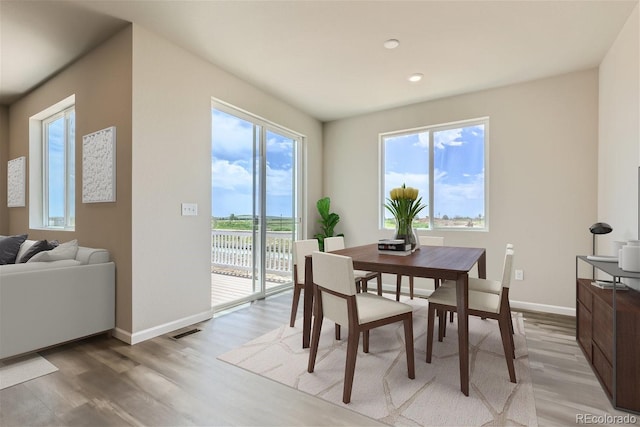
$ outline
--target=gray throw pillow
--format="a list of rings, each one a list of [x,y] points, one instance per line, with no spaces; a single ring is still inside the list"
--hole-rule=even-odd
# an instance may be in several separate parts
[[[25,263],[31,258],[38,253],[50,250],[56,247],[50,244],[47,240],[39,240],[30,247],[27,251],[16,263]]]
[[[24,235],[19,235],[0,237],[0,265],[10,264],[14,264],[16,260],[16,257],[20,249],[21,244],[27,239],[27,234],[22,234]]]
[[[51,250],[38,253],[33,256],[28,262],[49,262],[58,260],[71,259],[75,259],[78,249],[78,243],[76,238],[74,240],[60,244],[55,248]]]

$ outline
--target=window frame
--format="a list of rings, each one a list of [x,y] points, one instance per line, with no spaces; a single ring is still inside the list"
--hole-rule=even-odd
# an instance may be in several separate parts
[[[422,201],[428,205],[427,210],[429,218],[429,231],[458,231],[489,232],[489,161],[490,117],[481,117],[471,119],[432,125],[394,131],[379,133],[379,157],[380,161],[379,168],[379,230],[390,230],[385,225],[385,217],[386,211],[385,204],[388,196],[385,192],[386,169],[385,148],[385,142],[387,138],[397,137],[422,133],[428,133],[429,192],[428,199]],[[434,222],[434,213],[435,181],[434,176],[435,164],[435,154],[434,133],[454,129],[476,126],[477,125],[484,125],[484,157],[483,161],[484,193],[484,227],[437,227]]]
[[[63,231],[75,231],[76,213],[76,167],[77,163],[76,154],[76,138],[75,95],[72,95],[29,118],[29,151],[30,155],[29,170],[29,228],[34,229],[39,229]],[[64,117],[64,184],[64,212],[63,225],[51,225],[49,219],[49,187],[48,182],[49,162],[48,153],[49,133],[48,124]],[[71,115],[73,115],[73,129],[70,128]]]

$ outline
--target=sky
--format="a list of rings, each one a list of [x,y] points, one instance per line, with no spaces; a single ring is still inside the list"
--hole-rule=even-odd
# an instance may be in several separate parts
[[[65,141],[64,137],[65,127],[65,118],[61,117],[48,123],[48,159],[49,163],[48,172],[48,177],[49,217],[63,217],[65,213],[64,205],[65,201],[64,189],[65,171]],[[74,141],[75,119],[75,115],[71,112],[70,119],[70,128],[72,133],[69,141]],[[69,167],[71,171],[75,170],[74,164],[70,164]],[[70,199],[70,206],[74,206],[74,201]],[[75,193],[71,191],[69,196],[74,197]],[[70,152],[75,152],[72,147]],[[75,185],[70,186],[75,190]]]
[[[484,212],[484,124],[466,127],[433,132],[434,156],[434,188],[433,213],[435,217],[450,216],[477,217]],[[429,131],[421,132],[385,138],[385,166],[386,198],[392,188],[400,187],[403,183],[411,187],[418,188],[423,204],[429,204]],[[428,215],[430,207],[426,207],[419,215],[420,219]],[[385,210],[385,216],[391,218],[390,213]]]
[[[251,215],[253,210],[253,202],[254,174],[254,157],[254,128],[252,123],[217,110],[212,109],[212,155],[211,159],[212,215],[216,217],[227,217],[231,215]],[[291,217],[293,210],[293,164],[295,153],[295,141],[267,129],[266,136],[266,216]]]
[[[477,217],[484,214],[484,124],[453,129],[433,131],[434,172],[434,188],[433,212],[436,217],[449,216]],[[254,127],[252,123],[220,111],[212,109],[212,155],[211,159],[212,181],[212,215],[216,217],[227,217],[231,215],[251,215],[252,209],[254,179],[253,144]],[[420,189],[423,204],[429,205],[429,131],[405,135],[386,137],[385,142],[385,166],[386,196],[390,190],[403,184]],[[292,216],[292,191],[294,151],[294,141],[276,133],[267,131],[266,146],[267,216]],[[419,218],[429,215],[429,206],[420,213]],[[386,210],[385,215],[392,217]]]

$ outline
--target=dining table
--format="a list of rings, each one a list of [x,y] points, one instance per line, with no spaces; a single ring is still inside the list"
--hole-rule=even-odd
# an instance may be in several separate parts
[[[330,252],[352,258],[354,269],[399,275],[456,281],[457,295],[458,335],[461,392],[465,395],[469,396],[469,345],[468,322],[468,280],[470,270],[477,264],[478,277],[486,279],[486,250],[482,248],[443,246],[420,246],[413,252],[407,255],[390,254],[379,251],[377,243],[351,247]],[[303,316],[303,348],[308,348],[310,343],[314,289],[312,256],[305,257],[304,303]]]

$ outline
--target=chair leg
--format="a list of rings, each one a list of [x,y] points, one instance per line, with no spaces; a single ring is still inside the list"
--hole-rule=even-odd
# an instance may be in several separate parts
[[[350,327],[348,337],[347,352],[345,370],[345,374],[343,394],[343,403],[348,404],[350,400],[352,389],[355,370],[357,352],[358,350],[359,332],[356,327]]]
[[[341,338],[341,327],[340,325],[336,323],[335,326],[335,338],[338,342]]]
[[[363,352],[365,353],[369,353],[369,330],[365,330],[364,332],[363,330]]]
[[[409,281],[410,299],[413,300],[414,298],[414,278],[413,276],[409,276]]]
[[[413,324],[412,313],[409,313],[403,322],[404,326],[405,338],[405,350],[407,355],[408,377],[411,379],[415,379],[415,365],[413,337]]]
[[[399,301],[400,294],[401,288],[402,279],[402,275],[398,274],[397,276],[396,283],[396,301]]]
[[[505,357],[509,373],[510,380],[512,383],[516,383],[516,378],[513,360],[513,353],[514,351],[512,343],[512,336],[509,330],[509,320],[505,314],[501,314],[498,319],[500,330],[503,346]]]
[[[427,337],[426,358],[426,362],[431,363],[432,350],[433,344],[433,334],[435,319],[435,309],[433,304],[428,304],[428,316]]]
[[[298,305],[301,293],[302,288],[298,285],[294,283],[294,288],[292,306],[291,314],[290,319],[290,327],[294,327],[297,313]]]
[[[510,305],[508,299],[507,300],[507,308],[509,313],[510,323],[510,330],[511,334],[514,334],[513,320],[512,318]]]
[[[446,319],[446,311],[445,311],[441,309],[439,310],[438,311],[438,342],[442,342],[445,335]]]
[[[449,319],[450,323],[453,323],[454,316],[454,312],[452,311],[451,310]]]
[[[382,296],[382,276],[380,272],[377,276],[377,292],[379,296]]]
[[[308,367],[308,372],[311,373],[314,371],[315,364],[319,342],[322,325],[323,319],[323,314],[316,314],[314,317],[313,327],[311,339],[309,356]]]

